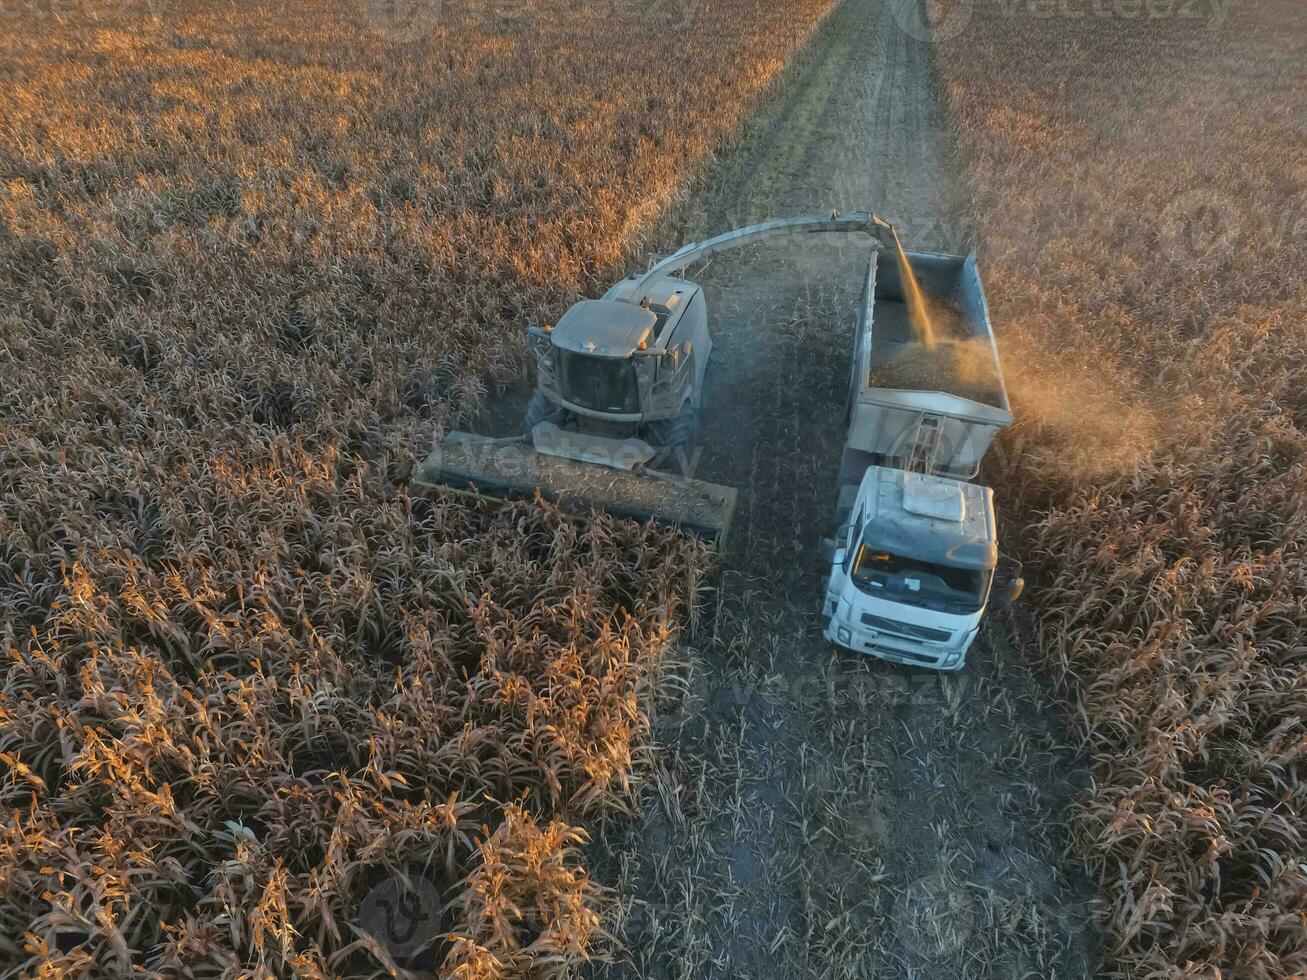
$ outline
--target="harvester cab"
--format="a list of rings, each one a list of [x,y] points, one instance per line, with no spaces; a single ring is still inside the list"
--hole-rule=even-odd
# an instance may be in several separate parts
[[[654,283],[644,296],[634,299],[630,294],[641,274],[635,274],[611,288],[603,299],[577,302],[552,328],[527,328],[537,365],[537,387],[524,418],[524,437],[538,452],[623,469],[635,469],[651,464],[689,476],[693,466],[693,453],[705,371],[712,348],[703,293],[693,282],[669,277]]]

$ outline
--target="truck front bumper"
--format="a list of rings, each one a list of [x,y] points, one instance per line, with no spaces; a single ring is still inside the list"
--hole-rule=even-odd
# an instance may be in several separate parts
[[[824,619],[823,634],[828,641],[853,652],[874,656],[891,662],[937,670],[956,671],[965,666],[965,657],[976,631],[969,633],[961,644],[949,646],[925,642],[852,623],[828,612]]]

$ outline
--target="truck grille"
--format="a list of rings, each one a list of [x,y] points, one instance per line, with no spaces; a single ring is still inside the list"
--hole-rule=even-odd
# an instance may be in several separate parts
[[[952,632],[897,621],[867,613],[861,616],[863,624],[881,631],[907,637],[935,642],[946,642],[952,637]]]

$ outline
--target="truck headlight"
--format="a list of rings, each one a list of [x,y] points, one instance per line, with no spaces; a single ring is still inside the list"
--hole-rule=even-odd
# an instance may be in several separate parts
[[[852,638],[851,630],[845,626],[837,626],[837,636],[838,642],[846,645],[851,644]]]

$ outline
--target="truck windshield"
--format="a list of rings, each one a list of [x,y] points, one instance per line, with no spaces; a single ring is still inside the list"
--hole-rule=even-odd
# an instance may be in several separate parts
[[[856,586],[863,591],[892,601],[958,614],[974,613],[980,610],[985,603],[993,574],[992,570],[962,568],[920,561],[879,550],[864,542],[859,547],[851,575]]]
[[[635,414],[640,411],[634,363],[629,359],[605,358],[561,351],[564,397],[575,404],[599,412],[626,414]]]

